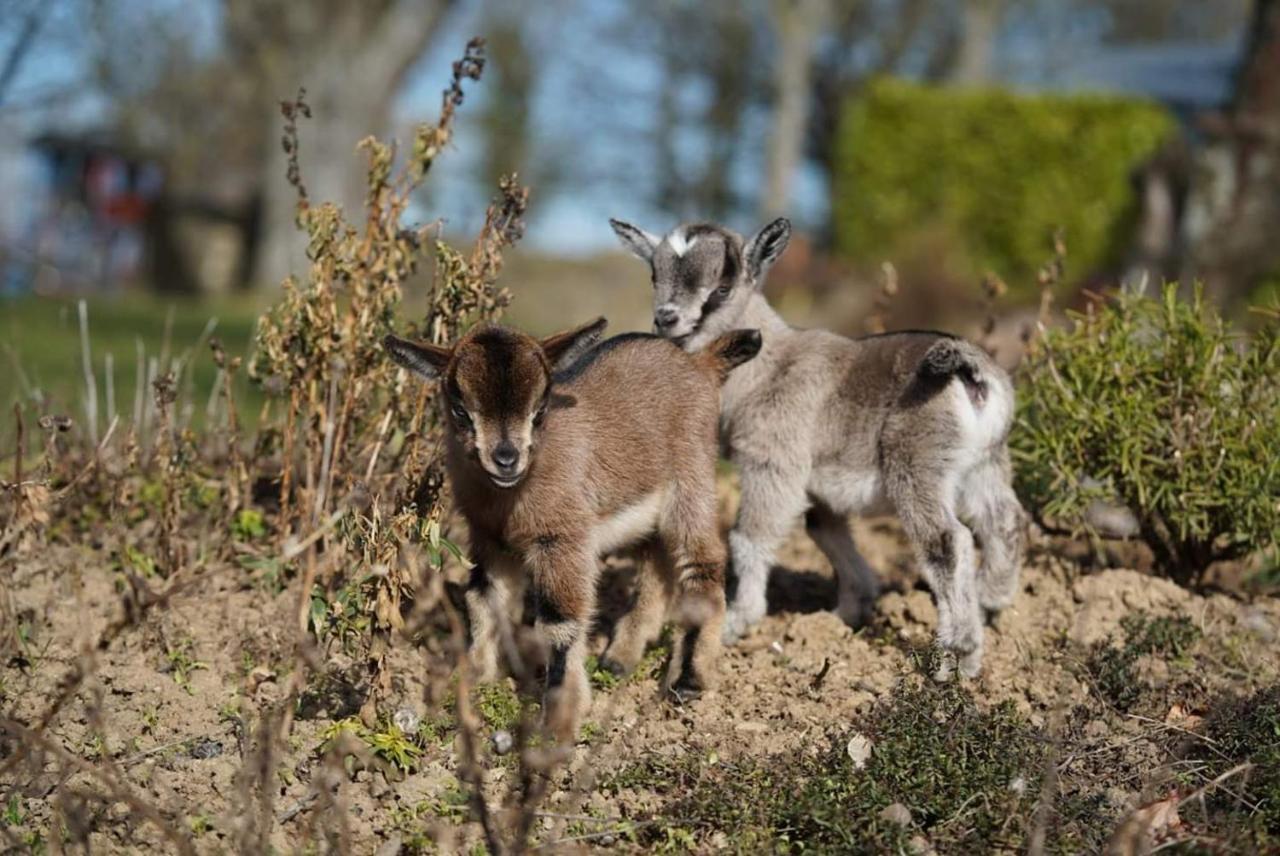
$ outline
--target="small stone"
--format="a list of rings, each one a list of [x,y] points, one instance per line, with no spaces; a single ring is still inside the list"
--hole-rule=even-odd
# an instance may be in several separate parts
[[[271,669],[262,666],[255,666],[250,672],[247,679],[247,692],[252,696],[258,687],[265,682],[274,681],[274,675]]]
[[[375,856],[396,856],[401,852],[402,844],[402,837],[398,834],[392,834],[390,838],[379,847],[375,852]]]
[[[847,753],[853,763],[855,769],[861,770],[865,767],[872,753],[872,742],[862,734],[855,734],[849,741],[846,748]]]
[[[597,838],[598,842],[601,846],[608,847],[616,843],[617,839],[615,835],[611,833],[607,833]]]
[[[207,739],[199,739],[190,748],[189,753],[192,758],[200,760],[205,760],[217,757],[222,754],[223,748],[220,742]]]
[[[1277,631],[1270,618],[1259,607],[1250,607],[1243,612],[1242,623],[1245,628],[1264,642],[1274,641],[1277,637]]]
[[[918,835],[912,837],[908,842],[907,849],[914,856],[932,856],[935,852],[927,838],[923,836]]]
[[[774,640],[770,646],[770,651],[777,655],[781,656],[784,652],[783,646],[780,641]]]
[[[399,709],[393,714],[392,721],[403,733],[408,734],[416,733],[421,721],[416,712],[409,708],[404,707]]]
[[[491,738],[491,742],[495,753],[500,756],[508,754],[514,748],[514,740],[511,734],[505,730],[499,730],[494,732]]]
[[[880,813],[880,818],[888,822],[904,827],[910,826],[912,822],[912,815],[909,809],[903,804],[899,802],[895,802],[885,807]]]
[[[1009,790],[1019,797],[1023,796],[1025,793],[1027,788],[1027,784],[1026,780],[1023,776],[1019,775],[1012,780],[1009,785]]]

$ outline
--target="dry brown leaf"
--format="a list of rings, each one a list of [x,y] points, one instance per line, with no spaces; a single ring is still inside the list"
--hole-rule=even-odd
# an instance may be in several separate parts
[[[1143,856],[1181,827],[1181,820],[1177,812],[1179,800],[1176,794],[1172,794],[1167,798],[1144,805],[1131,812],[1110,839],[1104,852],[1108,856]]]

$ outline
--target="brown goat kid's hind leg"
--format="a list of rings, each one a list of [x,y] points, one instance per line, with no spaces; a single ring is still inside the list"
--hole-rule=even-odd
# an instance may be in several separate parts
[[[601,661],[601,666],[620,676],[630,673],[643,657],[646,647],[658,638],[674,595],[675,585],[675,574],[666,554],[659,544],[654,543],[637,552],[636,559],[638,564],[635,601],[631,609],[618,622],[609,645]]]
[[[725,609],[724,582],[724,550],[718,540],[702,542],[689,551],[677,550],[673,558],[676,564],[678,576],[675,612],[677,627],[666,685],[680,697],[694,696],[715,684],[717,663],[722,649],[722,633]]]
[[[590,687],[585,665],[587,634],[595,608],[596,560],[582,542],[571,541],[561,536],[547,536],[528,553],[537,607],[536,626],[548,649],[543,705],[544,720],[548,731],[558,742],[571,743],[575,740],[579,722],[590,704]]]

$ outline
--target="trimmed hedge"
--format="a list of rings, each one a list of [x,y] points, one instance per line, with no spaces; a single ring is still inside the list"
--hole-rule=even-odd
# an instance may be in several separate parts
[[[846,106],[838,133],[832,204],[835,243],[843,254],[870,265],[888,258],[906,266],[923,253],[936,256],[939,231],[947,258],[937,260],[950,270],[976,279],[990,270],[1006,279],[1016,294],[1035,290],[1035,272],[1050,255],[1052,232],[1060,226],[1064,230],[1071,272],[1078,278],[1116,260],[1138,207],[1131,175],[1174,130],[1174,120],[1164,109],[1145,101],[1101,96],[1023,95],[1000,90],[954,90],[884,79]]]

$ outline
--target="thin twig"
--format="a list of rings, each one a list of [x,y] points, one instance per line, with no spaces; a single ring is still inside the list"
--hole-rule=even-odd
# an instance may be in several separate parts
[[[98,414],[97,385],[96,380],[92,367],[88,326],[87,305],[85,300],[81,298],[78,302],[78,309],[82,365],[86,389],[85,410],[90,440],[96,446],[98,442],[98,433],[97,420]]]

